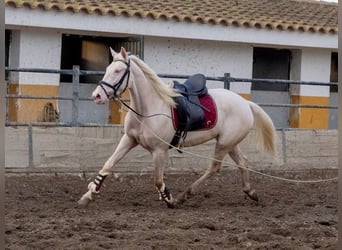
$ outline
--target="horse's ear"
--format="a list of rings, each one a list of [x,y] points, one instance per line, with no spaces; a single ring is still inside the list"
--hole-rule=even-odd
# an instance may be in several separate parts
[[[121,47],[121,51],[120,52],[122,56],[126,61],[128,57],[128,56],[126,51],[124,47]]]
[[[110,47],[110,51],[113,58],[118,54]]]

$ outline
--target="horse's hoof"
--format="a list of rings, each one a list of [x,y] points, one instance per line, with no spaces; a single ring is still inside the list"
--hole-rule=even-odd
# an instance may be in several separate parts
[[[172,203],[168,203],[167,201],[167,207],[173,209],[175,208],[175,205]]]
[[[245,191],[245,192],[248,196],[249,197],[253,200],[257,202],[259,201],[259,199],[255,190],[253,189],[249,191]]]
[[[165,202],[168,208],[174,209],[176,207],[176,203],[175,199],[172,199],[168,200],[164,199]]]
[[[81,197],[83,198],[79,199],[77,203],[82,206],[87,206],[91,200],[90,199],[86,197]]]

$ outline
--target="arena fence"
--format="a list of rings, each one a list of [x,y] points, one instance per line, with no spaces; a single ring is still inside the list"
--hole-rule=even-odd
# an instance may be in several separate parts
[[[7,94],[5,98],[30,99],[39,99],[62,100],[67,100],[72,101],[72,121],[67,123],[57,122],[34,122],[6,121],[6,126],[72,126],[70,127],[79,126],[111,126],[111,124],[85,123],[78,123],[79,107],[79,101],[92,101],[92,98],[80,98],[80,76],[93,75],[103,75],[105,71],[92,71],[80,70],[80,67],[76,65],[72,69],[68,70],[63,69],[59,70],[53,69],[29,68],[10,68],[6,67],[4,71],[11,72],[20,72],[57,74],[64,75],[72,75],[72,98],[61,96],[43,96],[27,95]],[[225,89],[230,89],[230,82],[237,82],[264,83],[274,84],[278,83],[296,85],[330,86],[338,86],[338,82],[324,82],[302,81],[291,80],[243,78],[233,77],[229,73],[225,73],[223,77],[215,77],[207,76],[206,79],[211,81],[222,82]],[[276,107],[303,108],[337,109],[339,106],[321,105],[286,104],[272,103],[257,103],[261,106]],[[159,74],[158,76],[162,78],[179,79],[187,79],[190,75]]]
[[[7,94],[5,98],[67,100],[72,102],[72,122],[40,122],[6,121],[7,144],[6,153],[6,171],[33,172],[58,172],[62,171],[75,172],[94,171],[98,170],[98,164],[102,164],[112,152],[113,144],[117,143],[122,133],[122,126],[115,124],[91,123],[82,123],[78,121],[80,101],[92,101],[92,98],[80,98],[80,77],[86,75],[104,75],[104,71],[90,71],[80,70],[79,66],[75,66],[70,70],[63,70],[28,68],[6,68],[5,71],[72,75],[72,97],[58,96],[44,96]],[[309,130],[277,128],[277,147],[278,155],[275,159],[267,158],[250,146],[248,142],[244,142],[242,146],[249,158],[252,165],[257,166],[261,164],[260,168],[270,166],[277,169],[308,169],[336,169],[338,152],[337,141],[337,130]],[[221,77],[205,77],[211,81],[221,82],[224,88],[229,89],[232,82],[271,83],[280,83],[300,85],[331,86],[337,86],[336,82],[320,82],[266,79],[253,79],[232,77],[228,72]],[[169,165],[170,169],[186,170],[193,171],[187,166],[197,166],[204,169],[207,165],[206,161],[185,155],[180,156],[175,152],[170,154]],[[131,153],[135,157],[144,157],[134,162],[130,158],[122,161],[119,165],[123,171],[135,172],[144,161],[149,168],[142,169],[149,172],[152,164],[149,155],[139,151]],[[336,106],[265,103],[257,103],[261,106],[333,109],[339,108]],[[209,142],[199,148],[195,148],[195,153],[207,155],[212,149],[212,144]],[[158,74],[160,78],[181,79],[187,79],[189,75]],[[104,148],[105,144],[112,146]],[[23,127],[17,129],[11,127]],[[114,138],[108,139],[109,135]]]

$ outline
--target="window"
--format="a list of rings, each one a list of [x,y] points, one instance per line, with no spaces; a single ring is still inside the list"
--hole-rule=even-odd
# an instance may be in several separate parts
[[[289,80],[290,72],[291,53],[290,50],[284,49],[260,48],[255,47],[253,53],[253,78],[268,79],[280,79]],[[266,83],[252,83],[252,90],[275,91],[289,91],[289,85],[281,83]]]
[[[116,38],[70,35],[64,34],[62,38],[61,69],[72,69],[73,65],[79,65],[81,70],[105,70],[105,67],[109,64],[112,59],[108,48],[111,47],[116,51],[120,51],[120,47],[124,47],[127,51],[138,56],[143,59],[143,37]],[[90,83],[98,82],[102,76],[82,76],[79,82]],[[61,75],[60,82],[72,82],[72,76],[68,75]]]

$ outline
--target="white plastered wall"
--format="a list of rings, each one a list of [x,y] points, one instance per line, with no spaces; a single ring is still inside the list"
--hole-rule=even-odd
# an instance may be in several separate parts
[[[236,77],[251,78],[252,74],[253,47],[249,45],[237,44],[226,42],[221,42],[186,39],[149,37],[145,37],[144,44],[145,48],[144,53],[144,61],[158,74],[168,74],[189,75],[197,73],[201,73],[207,76],[216,77],[223,77],[225,73],[230,73],[232,77]],[[250,83],[230,83],[230,90],[239,93],[250,94]],[[223,88],[223,82],[209,81],[208,88]]]
[[[58,69],[60,68],[61,56],[61,34],[57,31],[49,29],[24,29],[20,30],[16,30],[12,32],[12,38],[10,52],[11,50],[11,59],[10,66],[18,68],[35,68]],[[47,85],[59,85],[59,74],[27,73],[19,73],[19,76],[15,74],[13,75],[12,82],[23,84],[33,84],[38,85],[42,84]]]
[[[291,79],[296,80],[308,81],[321,82],[330,82],[330,75],[331,55],[332,51],[327,49],[318,49],[302,48],[304,49],[292,51],[292,56],[291,75]],[[310,96],[314,96],[329,97],[329,86],[296,85],[291,88],[291,95]]]

